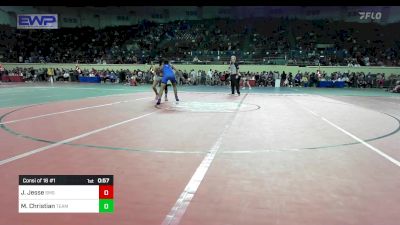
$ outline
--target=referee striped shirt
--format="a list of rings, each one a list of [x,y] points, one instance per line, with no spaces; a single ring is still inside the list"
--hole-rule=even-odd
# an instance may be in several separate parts
[[[232,64],[230,64],[229,69],[230,74],[232,75],[236,75],[238,72],[238,67],[236,63]]]

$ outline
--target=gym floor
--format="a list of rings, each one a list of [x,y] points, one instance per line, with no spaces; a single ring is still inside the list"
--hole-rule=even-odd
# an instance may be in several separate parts
[[[377,89],[261,88],[242,90],[241,96],[229,96],[230,87],[185,86],[177,88],[181,102],[175,103],[171,88],[168,101],[155,108],[154,94],[148,85],[133,87],[120,85],[70,84],[17,84],[7,85],[1,84],[0,89],[0,176],[2,183],[0,225],[52,224],[101,225],[121,224],[132,225],[162,224],[225,225],[239,224],[250,225],[374,225],[378,224],[395,225],[400,219],[400,95]],[[114,174],[115,209],[113,214],[18,214],[18,174],[72,174]]]

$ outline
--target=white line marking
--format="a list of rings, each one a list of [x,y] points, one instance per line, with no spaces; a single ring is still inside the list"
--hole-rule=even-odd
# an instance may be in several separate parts
[[[178,225],[184,214],[187,208],[194,196],[197,190],[205,176],[219,149],[221,145],[223,138],[227,132],[227,131],[232,124],[234,119],[237,114],[233,114],[232,119],[226,124],[218,138],[198,167],[183,191],[170,211],[162,223],[162,225]],[[236,112],[240,109],[240,104],[236,111]]]
[[[199,151],[176,151],[160,150],[156,150],[154,151],[148,151],[150,152],[159,153],[163,153],[178,154],[201,154],[205,152]]]
[[[232,154],[248,154],[257,153],[274,152],[298,152],[302,150],[300,149],[267,149],[263,150],[244,150],[228,151],[224,151],[221,153]]]
[[[288,93],[271,93],[257,92],[253,92],[251,93],[247,93],[245,94],[252,95],[260,95],[277,96],[310,96],[310,94],[306,94]],[[224,96],[230,97],[234,97],[228,94],[228,92],[224,91],[202,91],[204,92],[198,91],[179,91],[179,93],[187,93],[192,94],[190,93],[197,94],[220,94]]]
[[[214,91],[206,91],[202,92],[194,91],[179,91],[179,93],[187,93],[192,94],[190,93],[199,94],[225,94],[223,93],[227,94],[226,93],[221,91],[222,92]]]
[[[308,111],[310,113],[317,117],[321,117],[320,118],[322,117],[320,116],[316,113],[314,111],[310,110],[309,109],[302,106],[302,107]]]
[[[144,114],[144,115],[129,119],[118,123],[101,128],[88,132],[84,133],[80,135],[63,140],[43,147],[38,148],[22,154],[11,157],[7,159],[3,160],[0,161],[0,165],[4,165],[5,164],[25,157],[44,151],[61,145],[70,142],[74,141],[93,134],[115,127],[129,122],[140,119],[153,114],[157,112],[159,110],[157,110],[150,113]]]
[[[302,108],[319,118],[337,129],[341,131],[352,138],[365,146],[373,151],[391,162],[397,166],[399,166],[400,168],[400,162],[392,157],[388,155],[382,151],[367,143],[363,140],[359,138],[353,134],[347,131],[334,123],[305,107],[300,104],[299,104]]]
[[[72,112],[79,111],[96,108],[100,108],[101,107],[114,105],[122,103],[132,102],[134,101],[148,99],[152,97],[146,97],[144,98],[140,98],[132,100],[119,101],[105,104],[92,106],[74,109],[63,111],[45,114],[31,117],[14,120],[4,122],[0,122],[0,125],[5,124],[7,124],[19,122],[29,120],[50,116]]]
[[[390,156],[386,154],[380,150],[369,144],[364,141],[351,133],[340,127],[327,119],[323,117],[320,118],[344,133],[361,143],[378,154],[385,158],[394,164],[400,167],[400,162]]]
[[[33,99],[48,98],[61,96],[63,95],[48,95],[44,96],[39,96],[29,97],[29,99]],[[14,101],[22,99],[20,98],[8,98],[6,99],[1,99],[0,102]]]
[[[77,101],[87,99],[98,98],[107,97],[122,96],[127,95],[131,95],[141,93],[147,93],[145,92],[133,92],[133,93],[115,94],[109,94],[105,95],[97,96],[86,97],[78,99],[69,99],[61,100],[54,102],[43,102],[35,104],[21,105],[17,105],[4,107],[0,107],[0,109],[6,109],[11,108],[24,107],[40,105],[42,105],[54,103],[58,103],[68,101]]]
[[[183,191],[174,205],[164,220],[162,225],[177,225],[180,221],[187,208],[195,194],[211,164],[214,159],[217,152],[221,144],[223,135],[229,127],[230,122],[224,129],[222,133],[217,140],[200,164],[193,175]]]
[[[72,89],[89,90],[115,90],[119,91],[124,90],[129,90],[129,88],[122,89],[120,88],[112,88],[96,87],[90,88],[74,87],[69,87],[57,86],[55,87],[20,87],[18,88],[31,89],[61,89],[59,88],[68,89]]]

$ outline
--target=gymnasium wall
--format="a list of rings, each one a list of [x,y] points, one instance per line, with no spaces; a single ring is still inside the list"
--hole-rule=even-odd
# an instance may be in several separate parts
[[[225,6],[206,6],[202,7],[192,6],[153,6],[149,7],[141,6],[134,6],[118,7],[114,6],[106,7],[76,7],[54,6],[0,6],[0,24],[5,24],[16,27],[16,15],[26,13],[51,13],[58,14],[60,27],[79,27],[90,26],[98,29],[110,26],[135,25],[140,21],[144,19],[162,23],[179,20],[196,20],[216,18],[254,18],[258,17],[265,18],[273,17],[278,18],[283,17],[305,19],[309,20],[322,19],[342,20],[350,22],[369,23],[371,19],[361,20],[358,12],[362,11],[371,12],[380,12],[382,16],[381,20],[373,22],[386,23],[400,22],[400,6],[336,6],[326,7],[310,6],[306,7],[292,6],[243,6],[239,7]]]
[[[246,72],[248,71],[253,72],[272,71],[276,71],[289,73],[290,72],[294,74],[298,71],[305,72],[315,72],[320,68],[317,66],[309,66],[305,67],[293,66],[271,65],[240,65],[240,72]],[[381,73],[385,73],[386,77],[393,73],[399,76],[400,72],[400,67],[348,67],[344,66],[340,67],[328,66],[321,66],[320,69],[330,74],[330,73],[340,71],[344,72],[348,71],[353,72],[363,72],[367,75],[370,71],[372,74]],[[125,69],[134,70],[138,69],[142,70],[146,70],[150,68],[150,65],[138,64],[136,65],[132,64],[108,64],[104,65],[100,64],[80,64],[81,69],[89,69],[93,68],[97,69],[103,69],[118,70]],[[36,64],[34,63],[30,64],[6,63],[2,65],[7,69],[11,69],[16,67],[27,68],[32,67],[36,69],[41,68],[55,68],[74,69],[76,64]],[[205,65],[183,64],[174,64],[178,69],[190,71],[192,69],[197,70],[203,70],[208,71],[209,69],[221,71],[226,71],[228,67],[227,65]]]

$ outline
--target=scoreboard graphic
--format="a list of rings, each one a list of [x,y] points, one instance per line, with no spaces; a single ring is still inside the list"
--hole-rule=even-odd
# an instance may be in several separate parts
[[[114,213],[114,200],[113,175],[19,175],[19,213]]]

